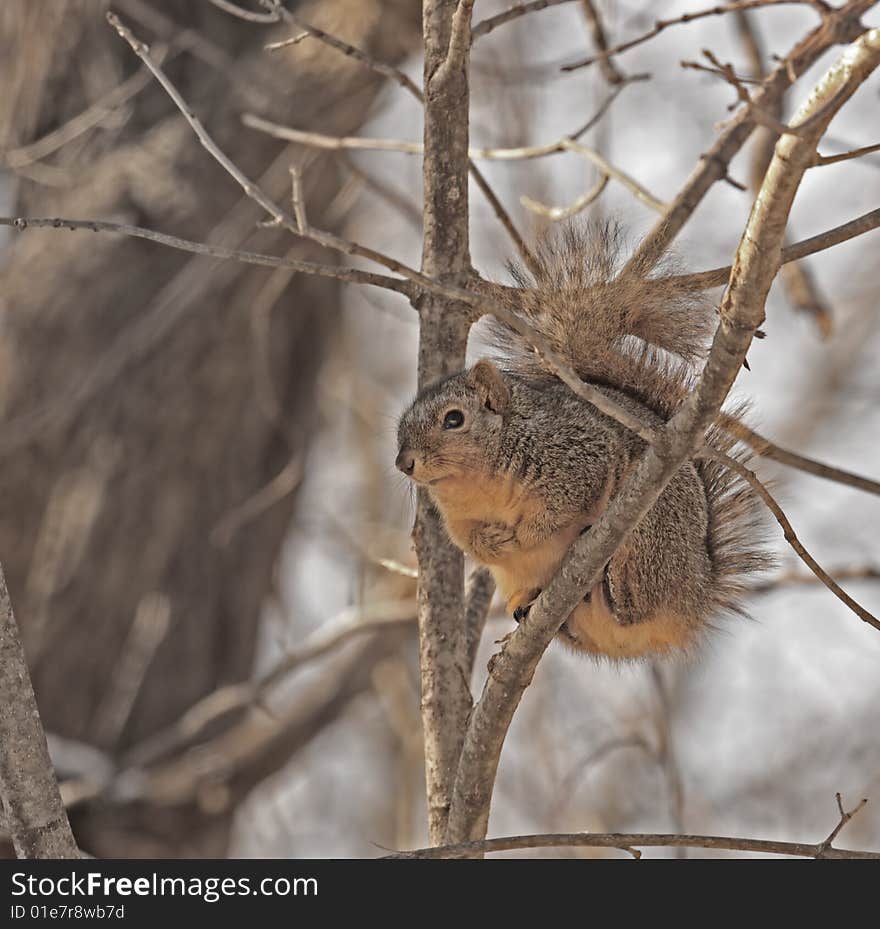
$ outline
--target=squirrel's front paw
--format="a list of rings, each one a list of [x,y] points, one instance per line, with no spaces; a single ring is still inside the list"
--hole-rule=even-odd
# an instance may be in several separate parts
[[[506,605],[507,610],[513,617],[515,621],[520,622],[526,618],[533,603],[541,593],[541,589],[536,588],[532,589],[518,591],[509,598]]]
[[[490,561],[512,546],[516,539],[515,530],[509,525],[498,523],[480,523],[473,528],[470,534],[470,548],[475,558],[481,561]]]

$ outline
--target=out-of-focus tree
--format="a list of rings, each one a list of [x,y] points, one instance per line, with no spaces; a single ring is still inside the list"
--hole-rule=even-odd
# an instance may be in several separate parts
[[[127,751],[176,721],[197,699],[251,674],[261,610],[272,592],[279,553],[293,513],[296,491],[316,422],[315,380],[338,321],[338,285],[331,281],[184,254],[128,239],[79,235],[19,237],[5,243],[2,272],[0,545],[45,725],[51,733],[71,743],[84,742],[120,765]],[[181,115],[104,19],[108,4],[90,0],[10,1],[0,11],[0,133],[6,202],[16,214],[112,218],[230,247],[307,258],[320,250],[265,226],[263,213],[204,153]],[[246,107],[272,118],[342,134],[355,131],[376,101],[384,79],[320,42],[268,54],[262,46],[291,34],[289,27],[245,23],[205,2],[122,0],[113,7],[139,30],[232,159],[277,199],[289,197],[289,147],[265,136],[243,132],[238,113]],[[72,813],[82,847],[101,856],[221,854],[238,795],[221,783],[165,811],[150,802],[112,808],[83,804]],[[297,13],[394,64],[419,41],[419,4],[413,0],[325,0],[297,5]],[[352,177],[341,164],[325,160],[308,168],[305,182],[313,217],[331,228],[345,215]]]

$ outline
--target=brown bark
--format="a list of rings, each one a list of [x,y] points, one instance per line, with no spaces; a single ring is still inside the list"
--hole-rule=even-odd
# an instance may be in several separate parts
[[[444,839],[455,769],[471,700],[468,683],[466,642],[464,632],[463,554],[448,539],[439,516],[423,490],[419,492],[414,537],[419,564],[419,612],[422,703],[430,838],[435,845]],[[425,116],[423,273],[453,285],[463,285],[470,268],[468,233],[468,92],[467,53],[469,42],[452,49],[453,17],[459,0],[425,0],[423,8]],[[470,314],[462,305],[441,296],[429,295],[420,300],[419,390],[464,367]]]
[[[0,564],[0,747],[0,792],[6,827],[11,835],[17,858],[80,858],[61,798],[51,761],[2,568]]]

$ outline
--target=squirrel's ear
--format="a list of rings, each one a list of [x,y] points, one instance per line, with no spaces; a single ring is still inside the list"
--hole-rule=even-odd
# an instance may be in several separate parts
[[[477,393],[482,404],[491,411],[497,414],[502,414],[507,406],[510,395],[508,386],[499,370],[491,361],[484,359],[477,362],[470,370],[467,375],[466,381]]]

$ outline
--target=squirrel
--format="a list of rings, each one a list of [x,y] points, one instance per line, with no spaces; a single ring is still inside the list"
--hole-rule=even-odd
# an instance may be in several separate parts
[[[645,448],[643,439],[581,399],[546,366],[531,345],[509,326],[494,319],[489,325],[499,354],[422,391],[399,420],[397,467],[416,484],[427,489],[452,541],[474,560],[489,567],[511,614],[519,622],[554,574],[571,543],[599,517]],[[762,547],[762,512],[752,490],[714,460],[696,459],[685,462],[651,508],[610,559],[600,580],[562,625],[558,636],[579,652],[620,660],[692,651],[716,612],[744,613],[741,602],[748,576],[772,564]],[[535,247],[532,271],[510,264],[516,287],[492,286],[488,294],[525,317],[544,337],[555,354],[581,377],[655,428],[668,420],[696,381],[695,362],[704,355],[714,316],[711,306],[672,277],[641,273],[616,277],[622,236],[617,228],[572,226]],[[744,460],[731,434],[716,426],[706,438],[713,447]]]

